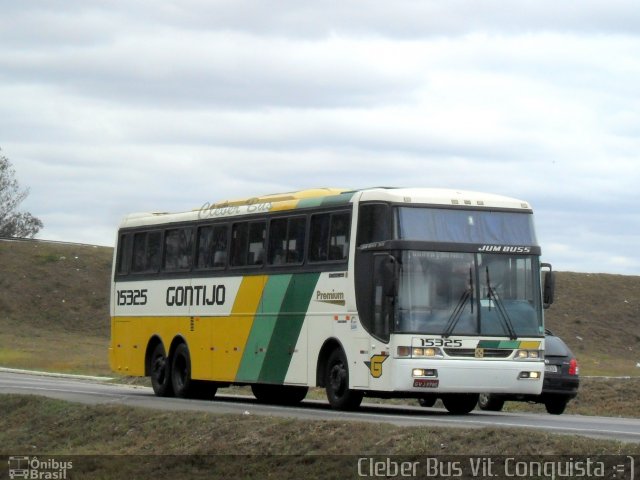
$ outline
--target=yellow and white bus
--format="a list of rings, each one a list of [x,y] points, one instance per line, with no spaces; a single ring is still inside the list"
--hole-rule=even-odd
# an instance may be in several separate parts
[[[332,408],[356,409],[364,396],[418,398],[429,404],[439,397],[451,413],[467,413],[474,408],[479,392],[540,394],[544,369],[544,337],[543,308],[553,301],[553,274],[550,267],[543,274],[530,205],[525,201],[484,193],[436,189],[374,188],[361,190],[317,189],[214,204],[190,212],[137,214],[124,218],[119,229],[112,277],[110,363],[113,370],[125,375],[149,376],[157,396],[212,397],[220,386],[249,385],[259,401],[290,404],[302,401],[310,387],[324,387]]]

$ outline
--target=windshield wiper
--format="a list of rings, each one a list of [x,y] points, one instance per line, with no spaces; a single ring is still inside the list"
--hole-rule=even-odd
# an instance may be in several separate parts
[[[460,319],[463,312],[466,304],[469,299],[471,300],[471,312],[473,315],[473,276],[471,268],[469,271],[470,284],[470,288],[466,289],[462,294],[454,310],[449,318],[445,329],[443,333],[443,338],[448,338],[453,332],[457,324]]]
[[[470,268],[469,271],[469,283],[470,287],[469,288],[470,292],[471,308],[471,314],[475,313],[474,312],[474,292],[473,273],[472,268]]]
[[[504,305],[494,289],[492,287],[490,282],[489,269],[487,265],[486,270],[486,281],[488,290],[489,308],[491,308],[491,300],[495,301],[496,306],[504,327],[509,335],[511,340],[517,339],[517,335],[513,326],[512,322]]]

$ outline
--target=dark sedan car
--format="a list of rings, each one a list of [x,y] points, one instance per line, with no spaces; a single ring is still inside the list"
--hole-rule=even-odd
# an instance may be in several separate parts
[[[481,394],[478,403],[479,408],[483,410],[500,411],[503,407],[505,401],[524,401],[544,404],[548,413],[558,415],[563,413],[569,401],[577,396],[579,385],[579,369],[577,360],[566,344],[558,337],[547,330],[545,334],[545,372],[542,391],[541,395],[493,394]]]

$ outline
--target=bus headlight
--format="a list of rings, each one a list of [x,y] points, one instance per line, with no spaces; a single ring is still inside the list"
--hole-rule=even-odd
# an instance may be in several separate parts
[[[397,356],[400,357],[423,358],[444,358],[443,354],[440,348],[434,347],[418,347],[398,346],[397,349]]]
[[[542,352],[539,350],[517,350],[514,356],[514,359],[519,360],[526,359],[537,360],[541,358],[542,358]]]
[[[420,347],[414,347],[412,350],[412,357],[434,357],[436,354],[436,349],[432,347],[426,347],[428,348]]]

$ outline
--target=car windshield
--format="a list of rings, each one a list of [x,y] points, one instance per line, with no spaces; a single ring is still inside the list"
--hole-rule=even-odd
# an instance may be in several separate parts
[[[522,336],[539,336],[543,333],[538,261],[536,256],[473,253],[417,251],[411,250],[402,252],[399,287],[394,326],[394,332],[448,335],[485,335],[515,338]]]

